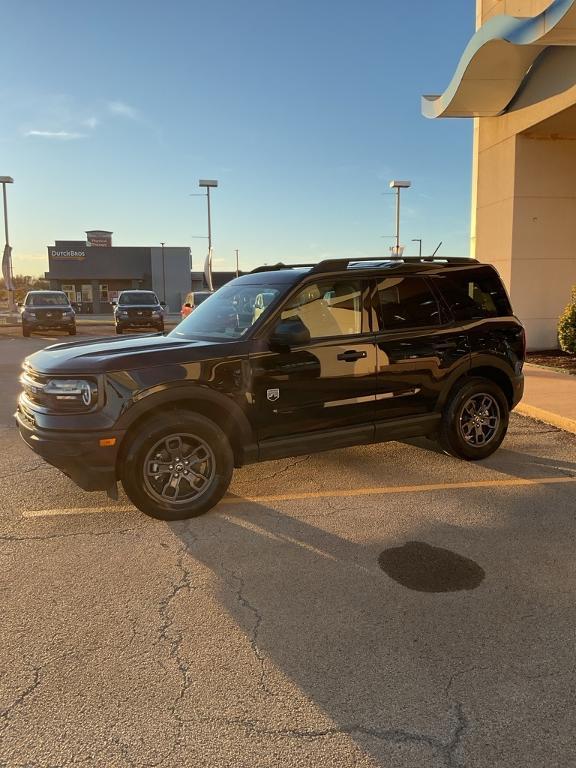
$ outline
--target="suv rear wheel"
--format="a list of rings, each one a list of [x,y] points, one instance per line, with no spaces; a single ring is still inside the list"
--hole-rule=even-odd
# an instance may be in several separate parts
[[[481,378],[473,378],[464,382],[453,394],[445,407],[438,436],[441,447],[447,453],[466,460],[478,460],[486,458],[496,451],[501,444],[506,434],[509,420],[509,405],[505,395],[498,385],[489,380]]]
[[[130,442],[123,455],[120,470],[121,482],[130,500],[145,514],[164,520],[180,520],[198,516],[208,511],[217,504],[227,490],[232,476],[234,460],[230,445],[225,435],[218,425],[201,415],[184,411],[173,411],[160,413],[150,421],[144,422],[137,432],[129,437]]]

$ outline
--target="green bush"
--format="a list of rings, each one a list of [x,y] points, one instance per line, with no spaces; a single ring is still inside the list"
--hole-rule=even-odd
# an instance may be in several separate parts
[[[571,300],[559,319],[558,326],[558,336],[561,349],[568,353],[576,354],[576,286],[573,286]]]

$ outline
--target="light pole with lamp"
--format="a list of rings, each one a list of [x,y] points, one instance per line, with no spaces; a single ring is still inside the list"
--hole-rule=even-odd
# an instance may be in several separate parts
[[[0,176],[0,183],[2,183],[3,193],[4,226],[5,232],[5,247],[2,262],[2,270],[9,298],[8,301],[8,311],[13,313],[16,309],[14,299],[14,288],[12,268],[11,247],[9,241],[9,236],[7,210],[7,203],[6,184],[14,183],[13,177],[7,176]]]
[[[212,271],[212,243],[211,220],[210,193],[210,189],[218,187],[218,180],[213,180],[201,179],[199,182],[199,187],[206,189],[208,219],[208,252],[205,267],[205,275],[209,290],[213,292]]]
[[[395,255],[400,256],[400,195],[401,189],[411,188],[411,181],[406,181],[394,180],[389,183],[390,188],[396,190],[396,238]]]
[[[414,238],[416,239],[412,239],[412,242],[418,242],[419,244],[419,258],[423,257],[422,256],[422,239]]]

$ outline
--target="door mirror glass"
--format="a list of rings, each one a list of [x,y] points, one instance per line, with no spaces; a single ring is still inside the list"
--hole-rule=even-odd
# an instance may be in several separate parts
[[[183,305],[187,308],[191,308],[191,303],[187,302]]]
[[[284,347],[301,346],[310,343],[311,339],[310,332],[300,318],[294,317],[295,318],[284,319],[279,322],[274,330],[271,339],[271,344],[280,347]]]
[[[167,305],[165,301],[161,301],[160,304],[161,307],[165,308]]]

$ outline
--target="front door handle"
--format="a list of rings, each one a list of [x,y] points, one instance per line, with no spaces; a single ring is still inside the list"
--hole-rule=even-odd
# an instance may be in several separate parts
[[[349,350],[337,355],[337,359],[341,361],[352,362],[357,360],[366,358],[368,352],[364,351]]]

